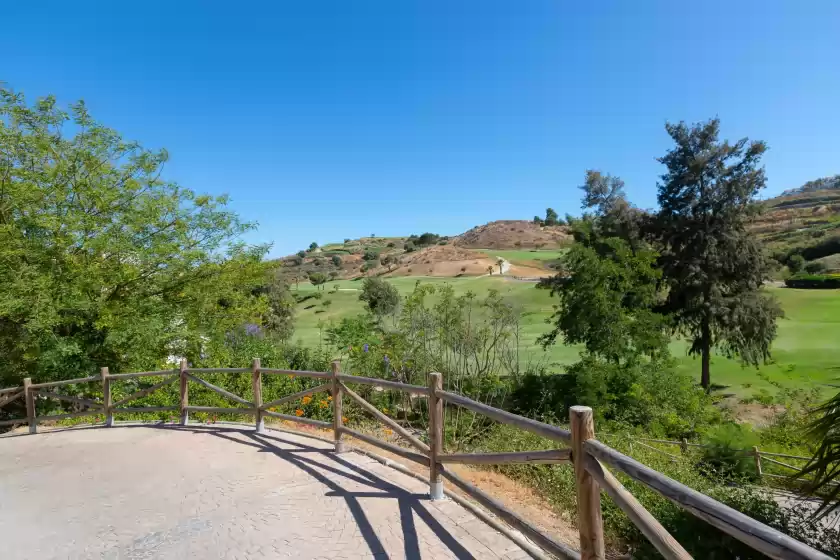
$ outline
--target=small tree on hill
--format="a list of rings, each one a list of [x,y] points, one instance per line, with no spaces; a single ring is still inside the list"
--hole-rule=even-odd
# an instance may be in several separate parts
[[[331,258],[332,264],[337,267],[340,267],[342,264],[342,260],[340,256],[338,255],[333,255]]]
[[[487,271],[489,275],[492,275],[494,270],[494,266],[492,265],[488,265],[487,267]]]
[[[359,300],[365,302],[369,310],[375,315],[380,318],[392,313],[396,310],[399,304],[399,294],[396,288],[386,281],[380,278],[366,278],[363,283],[362,289]]]
[[[297,256],[301,258],[302,259],[306,257],[306,251],[302,250],[301,250],[297,252]]]
[[[544,221],[544,225],[549,226],[557,225],[558,220],[559,216],[555,210],[551,208],[546,208],[546,217]]]
[[[327,281],[327,275],[323,273],[319,272],[311,272],[308,276],[311,283],[319,289],[322,289],[323,284]]]
[[[778,302],[760,290],[769,273],[769,264],[757,240],[746,231],[746,224],[755,211],[755,196],[765,185],[765,172],[759,165],[767,146],[762,142],[743,139],[733,144],[718,141],[720,122],[716,119],[689,127],[683,123],[665,125],[676,146],[658,161],[668,166],[658,187],[659,212],[655,222],[655,233],[662,246],[660,262],[668,289],[663,311],[674,317],[674,330],[690,340],[689,354],[701,355],[701,386],[710,389],[710,360],[712,349],[717,346],[728,356],[738,356],[745,363],[755,365],[768,358],[771,344],[776,335],[776,319],[782,315]]]
[[[533,219],[533,223],[537,225],[542,225],[543,220],[539,216],[535,215]]]
[[[316,242],[312,242],[309,247],[309,251],[313,251],[318,248],[318,244]]]

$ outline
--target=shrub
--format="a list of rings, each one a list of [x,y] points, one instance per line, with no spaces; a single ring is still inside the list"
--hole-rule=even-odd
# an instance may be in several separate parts
[[[340,267],[342,263],[341,257],[337,255],[333,255],[331,258],[332,264],[337,267]]]
[[[417,237],[416,241],[416,245],[421,246],[425,246],[432,245],[440,241],[440,236],[437,234],[426,232]]]
[[[840,276],[836,275],[812,275],[799,273],[785,280],[785,285],[790,288],[809,289],[836,289],[840,288]]]
[[[404,244],[404,251],[408,253],[412,252],[416,250],[416,245],[412,242],[408,242]]]
[[[318,248],[318,244],[316,242],[312,242],[309,246],[309,250],[312,251]]]
[[[393,248],[395,247],[395,243],[394,242],[391,242],[387,243],[387,245],[388,248]]]
[[[305,257],[306,256],[306,252],[303,250],[301,250],[297,252],[297,256],[301,258],[301,259]]]
[[[332,300],[328,299],[324,299],[321,304],[324,307],[328,307],[332,304]]]
[[[381,317],[394,312],[399,304],[400,299],[399,294],[396,288],[385,280],[378,278],[367,278],[364,281],[359,300],[365,302],[368,308],[373,314]]]
[[[374,261],[378,259],[379,255],[378,256],[378,251],[371,249],[367,249],[363,255],[363,259],[367,261]]]
[[[753,447],[759,443],[759,438],[748,425],[731,423],[727,423],[712,428],[707,434],[705,439],[706,447],[702,448],[703,459],[702,464],[717,475],[725,478],[744,479],[755,479],[757,474],[753,457],[747,454]]]
[[[345,245],[349,243],[352,240],[348,238],[345,238],[343,242],[344,242]]]
[[[826,267],[822,262],[816,261],[812,261],[805,264],[804,269],[807,273],[814,274],[818,274],[825,271]]]

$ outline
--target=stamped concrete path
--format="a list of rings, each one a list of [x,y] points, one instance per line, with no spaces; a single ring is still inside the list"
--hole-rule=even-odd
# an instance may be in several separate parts
[[[429,502],[427,485],[357,453],[332,454],[330,443],[274,430],[262,435],[238,426],[188,427],[121,426],[111,429],[98,428],[76,429],[0,438],[0,558],[4,560],[105,558],[121,559],[362,558],[528,558],[518,546],[452,501]]]

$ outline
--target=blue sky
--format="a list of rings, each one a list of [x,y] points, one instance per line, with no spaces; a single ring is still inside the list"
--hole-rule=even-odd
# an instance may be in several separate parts
[[[665,121],[698,121],[719,115],[725,138],[751,137],[769,142],[767,197],[811,179],[840,172],[840,3],[836,1],[634,2],[364,0],[251,2],[78,2],[16,2],[4,8],[4,23],[0,28],[0,80],[33,98],[54,92],[64,104],[83,97],[96,118],[150,148],[167,147],[172,157],[165,176],[197,191],[230,194],[237,212],[261,225],[248,241],[274,243],[272,255],[288,254],[315,241],[322,243],[366,235],[398,235],[428,231],[451,235],[494,219],[527,219],[551,206],[562,213],[579,213],[579,185],[588,167],[622,176],[631,200],[643,207],[654,207],[660,165],[654,160],[669,147]]]

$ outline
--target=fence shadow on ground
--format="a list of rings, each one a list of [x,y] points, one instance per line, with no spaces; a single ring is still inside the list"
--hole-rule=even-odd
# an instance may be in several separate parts
[[[148,425],[144,426],[126,426],[190,432],[218,437],[233,443],[253,448],[258,452],[269,453],[306,473],[319,482],[327,489],[324,495],[345,501],[372,555],[383,554],[386,550],[368,518],[359,499],[364,498],[392,499],[398,502],[404,547],[405,558],[409,560],[421,559],[420,549],[414,513],[459,560],[476,559],[424,506],[430,499],[428,493],[412,493],[344,459],[330,448],[321,448],[308,445],[282,437],[283,432],[257,433],[231,427],[211,426]],[[338,482],[318,470],[328,472],[347,480],[370,487],[370,491],[356,492],[346,489]],[[289,449],[280,446],[292,446],[296,449]]]

